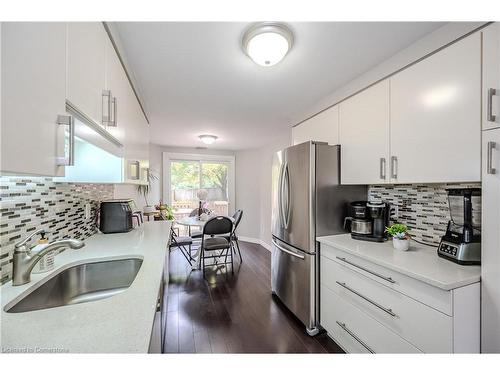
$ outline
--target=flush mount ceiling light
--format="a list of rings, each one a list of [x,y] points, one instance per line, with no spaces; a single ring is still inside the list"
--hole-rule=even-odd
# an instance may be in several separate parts
[[[259,65],[268,67],[279,63],[286,55],[292,47],[293,41],[293,35],[291,31],[286,25],[272,22],[263,22],[255,25],[249,28],[245,33],[242,40],[242,46],[244,51],[253,61]]]
[[[217,136],[211,135],[200,135],[199,138],[204,144],[213,144],[218,138]]]

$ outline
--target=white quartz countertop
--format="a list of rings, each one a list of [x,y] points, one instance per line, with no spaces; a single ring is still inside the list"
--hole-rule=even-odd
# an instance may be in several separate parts
[[[140,227],[128,233],[110,234],[96,234],[85,240],[86,246],[79,250],[66,250],[55,257],[56,269],[50,272],[41,274],[32,274],[31,282],[25,285],[13,287],[11,281],[0,287],[1,309],[1,339],[0,344],[2,352],[35,352],[46,351],[80,353],[128,353],[132,352],[147,353],[156,309],[158,293],[162,278],[165,259],[168,254],[167,248],[171,223],[166,221],[146,222]],[[27,294],[56,273],[72,266],[91,261],[130,258],[143,258],[142,265],[134,281],[128,289],[121,293],[106,299],[90,302],[22,313],[5,313],[4,307],[19,296]]]
[[[437,249],[429,246],[421,245],[412,240],[410,251],[399,251],[394,249],[390,240],[383,243],[379,243],[356,240],[352,239],[350,234],[327,236],[316,238],[320,243],[328,245],[392,270],[399,272],[403,274],[444,290],[449,290],[468,285],[480,281],[480,266],[462,266],[437,256]]]

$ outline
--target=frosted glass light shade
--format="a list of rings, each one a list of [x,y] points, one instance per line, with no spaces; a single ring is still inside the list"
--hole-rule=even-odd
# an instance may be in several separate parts
[[[268,67],[279,63],[286,55],[291,48],[293,41],[293,37],[292,33],[285,25],[273,23],[265,23],[255,25],[246,32],[243,38],[243,48],[245,52],[253,61],[259,65]]]

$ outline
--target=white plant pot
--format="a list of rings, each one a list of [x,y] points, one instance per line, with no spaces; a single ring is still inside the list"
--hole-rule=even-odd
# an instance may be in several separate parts
[[[410,239],[401,239],[393,237],[393,247],[397,250],[404,251],[408,251],[410,246]]]
[[[143,211],[145,214],[150,213],[154,211],[155,211],[155,210],[154,206],[144,206],[143,209]]]

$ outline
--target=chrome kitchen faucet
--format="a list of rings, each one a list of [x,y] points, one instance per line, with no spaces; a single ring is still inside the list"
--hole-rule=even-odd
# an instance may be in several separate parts
[[[68,247],[72,249],[79,249],[85,246],[85,242],[74,239],[65,239],[48,244],[42,249],[34,255],[31,254],[31,249],[27,244],[37,234],[48,233],[42,229],[34,232],[25,239],[15,244],[15,249],[13,255],[13,278],[12,285],[15,286],[23,285],[30,282],[31,272],[36,264],[49,252],[58,249]]]

